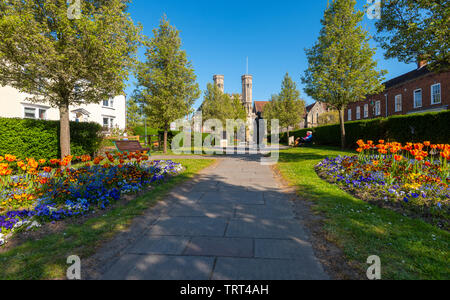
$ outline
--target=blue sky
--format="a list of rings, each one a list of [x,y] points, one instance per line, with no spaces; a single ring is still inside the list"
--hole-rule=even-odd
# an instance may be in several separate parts
[[[303,50],[312,46],[317,39],[321,26],[320,22],[328,0],[282,0],[278,1],[234,0],[213,1],[209,0],[166,0],[162,1],[146,0],[134,0],[129,11],[134,21],[143,24],[145,36],[152,37],[152,29],[158,26],[161,16],[165,13],[171,22],[181,33],[183,47],[194,67],[200,88],[204,90],[214,74],[221,74],[225,76],[225,91],[229,93],[241,92],[241,77],[246,71],[246,56],[249,60],[249,72],[253,77],[253,99],[257,101],[269,100],[271,95],[279,92],[284,74],[288,72],[297,83],[303,99],[309,104],[314,101],[304,93],[300,78],[307,66],[307,60]],[[379,68],[388,70],[386,80],[415,69],[415,64],[407,65],[396,60],[384,60],[382,49],[378,49],[375,58],[379,63]],[[374,21],[364,17],[363,27],[371,34],[375,34]],[[131,95],[136,81],[131,77],[126,91],[127,95]],[[357,7],[362,10],[367,0],[357,0]],[[197,101],[196,108],[202,103],[203,95]],[[142,49],[139,56],[144,59]],[[372,46],[377,47],[376,43],[372,41]]]

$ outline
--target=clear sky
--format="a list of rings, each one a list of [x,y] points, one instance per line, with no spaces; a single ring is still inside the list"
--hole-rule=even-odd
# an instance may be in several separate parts
[[[229,93],[241,93],[241,77],[246,71],[246,56],[249,60],[249,74],[253,75],[253,99],[257,101],[269,100],[271,95],[279,92],[284,74],[288,72],[297,83],[303,97],[309,105],[313,100],[304,93],[300,78],[307,66],[307,60],[303,50],[312,46],[317,39],[321,26],[320,22],[328,0],[282,0],[278,1],[252,0],[229,0],[215,1],[207,0],[166,0],[162,1],[146,0],[133,0],[129,11],[134,21],[143,24],[145,36],[152,37],[152,29],[158,26],[161,16],[165,13],[172,24],[180,31],[184,49],[193,64],[199,85],[203,92],[206,88],[206,83],[211,82],[214,74],[221,74],[225,76],[225,91]],[[388,70],[386,80],[415,69],[415,64],[407,65],[394,60],[384,60],[382,49],[378,49],[375,58],[379,63],[379,68]],[[371,34],[375,34],[374,21],[364,17],[363,27]],[[134,88],[135,80],[131,78],[126,92],[130,96]],[[357,0],[357,7],[362,10],[367,0]],[[197,101],[196,108],[202,103],[203,95]],[[376,48],[377,44],[373,41],[372,46]],[[143,60],[143,50],[139,55]]]

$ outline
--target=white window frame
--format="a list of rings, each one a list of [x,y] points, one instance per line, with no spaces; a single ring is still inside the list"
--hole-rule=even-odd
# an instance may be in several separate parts
[[[423,94],[422,89],[417,89],[413,91],[413,98],[414,104],[413,102],[414,108],[419,108],[423,107]],[[416,92],[419,92],[420,90],[421,101],[420,106],[416,105],[417,104],[416,101]]]
[[[113,99],[109,99],[107,100],[103,100],[102,105],[103,107],[108,108],[114,108],[114,101]],[[106,105],[105,106],[105,101],[108,104]]]
[[[348,109],[348,121],[352,121],[352,109]]]
[[[402,112],[403,108],[402,99],[402,94],[400,94],[395,96],[395,112]]]
[[[439,83],[431,85],[431,105],[440,104],[442,103],[442,92],[441,85],[442,84]],[[435,94],[433,92],[433,88],[435,87],[438,86],[439,88],[439,102],[435,102],[434,99]]]
[[[356,111],[356,119],[359,120],[361,119],[361,107],[359,106],[357,106]]]
[[[106,116],[102,116],[102,125],[104,128],[108,128],[110,129],[114,128],[115,117]],[[106,118],[108,120],[108,124],[106,126],[104,122],[105,121]]]
[[[364,107],[364,118],[368,118],[369,116],[369,104],[365,104]]]
[[[45,120],[47,119],[47,109],[40,107],[36,107],[24,105],[23,108],[23,118],[26,119]],[[32,117],[30,117],[26,115],[26,111],[27,109],[35,111],[34,112],[34,116]],[[40,118],[40,111],[43,111],[44,113],[44,117],[42,118]]]
[[[376,101],[375,104],[375,116],[380,116],[381,114],[381,101]]]
[[[23,109],[23,113],[24,111],[23,117],[26,119],[36,119],[36,112],[37,108],[36,107],[24,106]],[[35,116],[31,117],[27,116],[27,111],[26,113],[27,108],[29,110],[33,110],[33,115]],[[29,113],[31,113],[30,111]]]

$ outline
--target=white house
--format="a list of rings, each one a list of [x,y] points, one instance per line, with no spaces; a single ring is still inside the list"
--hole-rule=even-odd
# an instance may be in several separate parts
[[[126,125],[126,98],[123,94],[108,100],[104,100],[98,104],[89,104],[76,107],[72,106],[69,107],[71,121],[86,122],[95,122],[103,126],[103,127],[125,129]],[[20,92],[16,89],[8,86],[0,86],[0,117],[9,118],[24,118],[48,120],[59,120],[59,110],[50,106],[48,103],[33,103],[25,99],[30,96]]]

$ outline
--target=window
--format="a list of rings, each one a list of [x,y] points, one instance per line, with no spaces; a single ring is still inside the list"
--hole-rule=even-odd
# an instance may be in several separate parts
[[[366,104],[364,106],[364,118],[368,118],[369,116],[369,106],[370,105]]]
[[[25,107],[24,110],[24,114],[25,118],[29,118],[34,119],[36,118],[36,110],[35,108]]]
[[[381,101],[376,101],[375,104],[375,114],[376,116],[380,116],[381,114]]]
[[[108,117],[103,117],[103,127],[108,128],[113,128],[114,126],[114,118]]]
[[[402,110],[402,96],[401,94],[396,96],[395,97],[395,112],[401,112]]]
[[[422,90],[420,89],[414,91],[414,108],[418,108],[422,107]]]
[[[114,100],[112,99],[110,100],[103,100],[103,106],[106,107],[113,108],[114,104]]]
[[[431,86],[431,104],[440,104],[441,102],[441,87],[440,83]]]
[[[42,109],[39,109],[39,119],[44,120],[46,119],[46,110]]]
[[[350,109],[348,109],[348,121],[351,121],[352,119],[352,110]]]
[[[361,119],[361,108],[359,105],[356,109],[356,119],[359,120]]]
[[[39,109],[31,107],[24,107],[24,118],[33,119],[38,119],[45,120],[46,118],[46,109]]]

